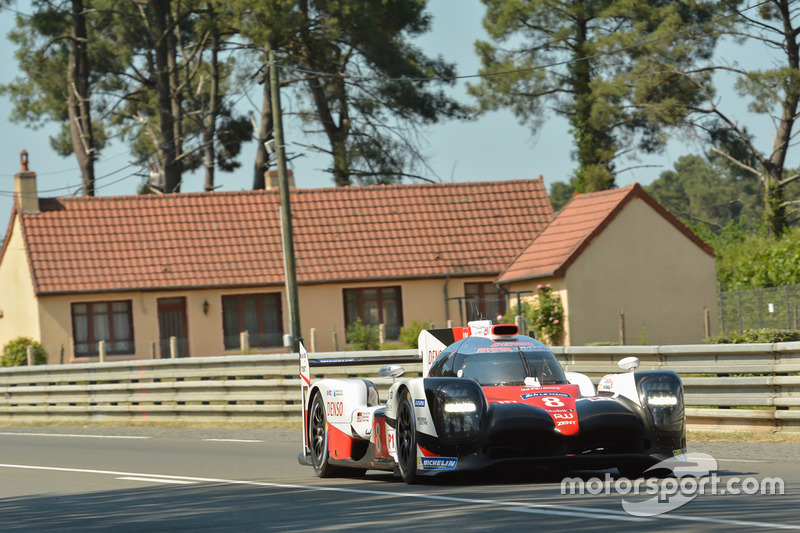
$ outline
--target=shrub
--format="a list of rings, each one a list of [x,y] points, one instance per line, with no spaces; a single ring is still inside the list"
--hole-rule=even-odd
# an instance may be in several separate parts
[[[544,285],[537,285],[539,296],[535,304],[531,309],[529,317],[529,324],[536,333],[536,337],[543,342],[546,340],[552,345],[556,345],[560,343],[564,328],[563,316],[564,312],[563,305],[560,298],[557,294],[553,294],[550,284]]]
[[[424,330],[430,328],[430,323],[414,320],[409,326],[401,328],[399,336],[399,340],[406,346],[416,349],[418,348],[418,338],[420,333]]]
[[[523,301],[521,307],[521,311],[520,313],[519,305],[515,304],[508,308],[505,314],[500,318],[499,323],[506,324],[516,324],[515,320],[517,315],[525,317],[529,316],[531,311],[531,307],[529,303]]]
[[[731,333],[713,336],[706,339],[706,344],[730,344],[753,343],[770,343],[800,341],[800,331],[792,330],[781,330],[765,328],[756,330],[750,329],[745,330],[741,333]]]
[[[368,350],[377,350],[380,348],[379,335],[379,330],[377,326],[365,325],[359,317],[355,322],[351,323],[348,327],[346,333],[347,341],[352,344],[353,350],[359,351]]]
[[[33,362],[35,365],[46,364],[48,356],[42,345],[38,342],[26,337],[19,337],[10,341],[4,346],[2,358],[0,358],[0,366],[6,367],[15,366],[23,366],[27,365],[27,348],[29,345],[33,346]]]

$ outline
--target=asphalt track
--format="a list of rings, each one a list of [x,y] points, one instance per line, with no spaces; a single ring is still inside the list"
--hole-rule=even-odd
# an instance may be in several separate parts
[[[612,470],[610,483],[600,483],[606,473],[586,472],[578,474],[595,494],[562,494],[562,475],[549,473],[440,479],[409,487],[390,474],[370,473],[359,479],[317,479],[311,469],[297,464],[300,439],[298,430],[272,429],[54,428],[0,427],[0,531],[286,531],[392,530],[525,531],[548,529],[560,531],[709,531],[800,530],[800,444],[774,443],[749,444],[716,442],[690,444],[690,451],[709,453],[717,459],[721,491],[736,486],[735,479],[781,478],[785,494],[691,494],[686,504],[655,516],[633,516],[623,509],[623,501],[636,504],[648,497],[617,494]]]

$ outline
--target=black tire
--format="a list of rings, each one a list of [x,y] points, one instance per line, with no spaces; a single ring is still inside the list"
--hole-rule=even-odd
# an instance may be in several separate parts
[[[340,469],[328,463],[328,442],[327,421],[324,402],[320,393],[318,393],[313,396],[309,413],[308,428],[308,438],[312,462],[316,475],[321,478],[332,477],[341,473]]]
[[[401,402],[398,408],[398,413],[396,421],[396,445],[397,461],[400,474],[404,481],[409,484],[414,483],[418,480],[417,471],[417,452],[415,418],[414,410],[410,394],[406,391],[405,397]]]

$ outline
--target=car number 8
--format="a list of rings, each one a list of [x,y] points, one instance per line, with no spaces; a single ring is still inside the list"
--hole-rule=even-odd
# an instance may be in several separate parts
[[[543,400],[544,404],[548,407],[559,407],[564,406],[564,404],[559,398],[553,397],[544,397]]]

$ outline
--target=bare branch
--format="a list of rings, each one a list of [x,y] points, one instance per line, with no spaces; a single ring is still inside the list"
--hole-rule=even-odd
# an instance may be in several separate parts
[[[753,173],[760,178],[763,177],[761,173],[749,166],[742,163],[734,158],[728,154],[720,150],[715,147],[712,147],[711,150],[725,157],[740,167]]]

